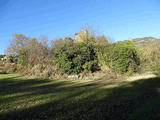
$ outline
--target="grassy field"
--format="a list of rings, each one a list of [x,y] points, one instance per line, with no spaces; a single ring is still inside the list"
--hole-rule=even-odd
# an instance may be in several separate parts
[[[0,120],[92,120],[96,119],[97,120],[156,120],[160,119],[160,78],[158,77],[143,80],[138,80],[133,82],[129,82],[122,80],[108,80],[105,78],[94,80],[87,81],[77,80],[58,80],[36,79],[29,79],[21,76],[17,74],[0,74]]]

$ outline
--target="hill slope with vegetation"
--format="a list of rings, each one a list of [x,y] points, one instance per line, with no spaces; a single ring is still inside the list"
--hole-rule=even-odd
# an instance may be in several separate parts
[[[143,47],[156,42],[159,41],[160,41],[160,39],[152,37],[144,37],[142,38],[138,38],[132,39],[130,40],[134,42],[132,43],[136,44],[134,45],[138,47]]]

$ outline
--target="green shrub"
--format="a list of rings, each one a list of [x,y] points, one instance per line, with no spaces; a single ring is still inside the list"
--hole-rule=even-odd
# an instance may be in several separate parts
[[[93,61],[86,62],[83,66],[84,70],[88,71],[93,72],[96,70],[98,70],[97,65],[98,67],[98,61],[97,60],[93,60]]]
[[[56,64],[56,67],[61,71],[59,72],[70,74],[77,74],[85,70],[85,71],[89,71],[93,72],[97,70],[98,68],[98,63],[96,54],[94,48],[94,46],[90,44],[82,43],[76,43],[72,44],[66,44],[61,48],[55,49],[54,52],[54,64]]]
[[[137,70],[137,66],[140,64],[136,49],[135,50],[134,44],[130,41],[128,41],[124,43],[120,42],[119,42],[112,44],[110,44],[106,46],[105,47],[102,51],[101,49],[101,55],[99,55],[99,61],[102,63],[106,62],[105,63],[108,67],[112,69],[116,72],[122,74],[128,72],[136,72]]]

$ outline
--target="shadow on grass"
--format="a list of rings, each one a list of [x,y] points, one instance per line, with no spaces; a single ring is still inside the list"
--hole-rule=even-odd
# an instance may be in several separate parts
[[[67,120],[102,120],[146,120],[144,119],[152,120],[156,120],[160,119],[160,77],[150,79],[140,80],[130,83],[126,83],[118,87],[110,88],[106,88],[107,84],[99,82],[94,83],[80,84],[67,81],[49,80],[38,80],[32,79],[24,80],[17,78],[12,78],[0,80],[0,96],[9,96],[9,97],[1,97],[0,102],[4,107],[7,104],[17,100],[17,102],[23,100],[23,104],[27,105],[37,101],[43,101],[42,103],[33,105],[28,107],[23,107],[20,109],[15,108],[11,106],[12,108],[6,112],[2,112],[0,115],[0,119],[5,120]],[[15,94],[15,96],[10,96],[9,95]],[[17,103],[13,106],[15,106],[19,103]]]

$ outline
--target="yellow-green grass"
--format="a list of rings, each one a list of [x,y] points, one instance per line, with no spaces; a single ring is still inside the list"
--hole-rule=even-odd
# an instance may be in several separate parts
[[[92,120],[96,119],[97,120],[142,120],[146,119],[151,120],[158,120],[160,117],[160,78],[158,77],[130,82],[123,80],[106,79],[105,77],[101,79],[91,80],[63,80],[31,79],[27,78],[17,74],[0,74],[0,120]]]

